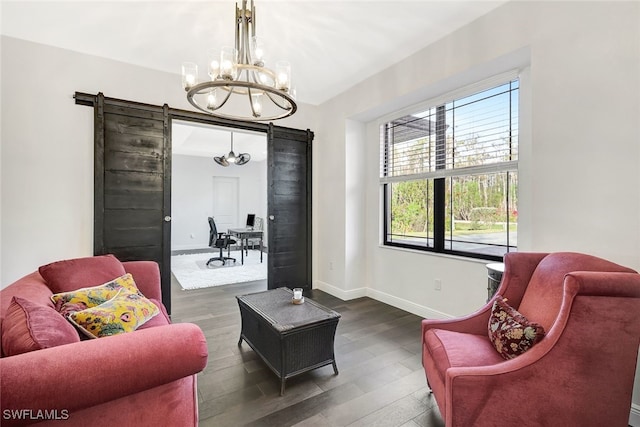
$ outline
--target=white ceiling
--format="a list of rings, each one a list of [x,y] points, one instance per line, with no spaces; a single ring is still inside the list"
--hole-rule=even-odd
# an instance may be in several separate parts
[[[318,105],[492,10],[507,1],[469,0],[425,0],[399,1],[255,0],[257,33],[265,44],[267,65],[272,67],[276,60],[285,59],[291,63],[293,81],[299,102]],[[0,32],[4,35],[108,58],[176,74],[176,90],[182,91],[179,75],[182,61],[197,62],[203,70],[209,50],[234,43],[234,26],[235,0],[205,1],[196,0],[178,1],[104,1],[90,0],[63,1],[1,0]],[[199,141],[185,141],[183,147],[174,147],[174,153],[194,154],[193,146],[210,147],[202,156],[218,149]],[[228,135],[218,135],[215,139],[229,140]],[[193,139],[204,131],[198,130],[191,133]]]
[[[231,133],[228,129],[188,122],[172,121],[172,150],[173,154],[210,157],[227,155],[231,149]],[[262,133],[253,133],[246,131],[233,131],[233,150],[235,154],[246,153],[251,154],[251,161],[264,161],[267,157],[267,144],[266,135]]]

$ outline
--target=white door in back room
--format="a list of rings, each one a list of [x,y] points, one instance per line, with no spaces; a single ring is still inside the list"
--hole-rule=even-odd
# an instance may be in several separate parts
[[[238,226],[239,196],[239,177],[223,177],[213,176],[213,192],[212,196],[213,206],[213,217],[215,221],[218,232],[226,232],[230,228]]]

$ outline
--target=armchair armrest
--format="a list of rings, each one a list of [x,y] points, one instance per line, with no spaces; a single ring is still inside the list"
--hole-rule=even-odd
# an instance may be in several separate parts
[[[155,261],[129,261],[122,263],[127,273],[131,273],[138,288],[144,296],[151,299],[162,300],[161,289],[161,280],[159,266]]]
[[[208,354],[206,341],[200,328],[194,324],[182,323],[150,328],[128,333],[45,349],[0,359],[0,377],[1,381],[0,400],[2,409],[67,410],[72,416],[74,411],[156,387],[202,371],[206,365]]]
[[[491,305],[486,304],[477,311],[467,316],[451,319],[426,319],[422,320],[422,334],[423,340],[426,332],[430,329],[442,329],[457,332],[461,332],[479,335],[482,334],[487,334],[487,327],[490,313]]]
[[[630,298],[640,298],[640,274],[624,272],[599,272],[582,271],[567,274],[565,278],[565,289],[570,292],[576,295],[587,296],[602,296]]]

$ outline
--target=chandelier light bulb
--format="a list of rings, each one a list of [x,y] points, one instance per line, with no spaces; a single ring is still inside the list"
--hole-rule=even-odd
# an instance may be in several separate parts
[[[220,69],[220,65],[218,60],[214,59],[213,58],[210,62],[209,67],[209,75],[211,79],[211,80],[215,80],[218,77]]]
[[[207,108],[213,111],[216,107],[216,89],[212,89],[209,93],[207,97]]]
[[[253,56],[254,60],[253,64],[260,67],[264,67],[264,49],[262,45],[261,41],[257,36],[253,36],[252,41]]]
[[[182,64],[182,78],[183,88],[187,91],[197,84],[198,66],[194,63],[186,62]]]
[[[280,89],[286,89],[288,85],[288,78],[287,74],[283,73],[280,73],[278,76],[278,84]]]
[[[262,95],[260,94],[254,94],[256,95],[252,95],[252,104],[254,117],[260,117],[262,113]]]
[[[232,47],[223,47],[221,52],[220,69],[220,74],[223,79],[228,80],[234,80],[236,77],[236,49]]]
[[[291,68],[289,62],[285,61],[278,61],[276,64],[276,88],[284,91],[288,91],[290,86],[290,80]]]

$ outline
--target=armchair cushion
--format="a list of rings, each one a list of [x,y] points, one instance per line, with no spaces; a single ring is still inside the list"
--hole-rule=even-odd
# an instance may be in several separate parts
[[[38,271],[46,282],[50,290],[54,293],[65,292],[81,288],[99,285],[124,275],[126,272],[121,262],[114,255],[103,255],[58,261],[39,267]]]
[[[496,295],[493,305],[488,324],[488,332],[490,340],[497,352],[505,359],[511,359],[525,352],[544,337],[545,333],[544,328],[540,325],[529,320],[515,309],[507,304],[506,300],[500,295]]]
[[[6,356],[11,356],[33,351],[81,341],[78,333],[73,326],[51,307],[35,303],[21,297],[13,296],[2,323],[2,347]]]
[[[442,329],[428,329],[424,336],[425,344],[425,348],[434,364],[438,375],[441,381],[445,383],[445,374],[448,369],[454,367],[483,366],[493,365],[504,361],[492,346],[486,335],[482,335],[470,334]]]

